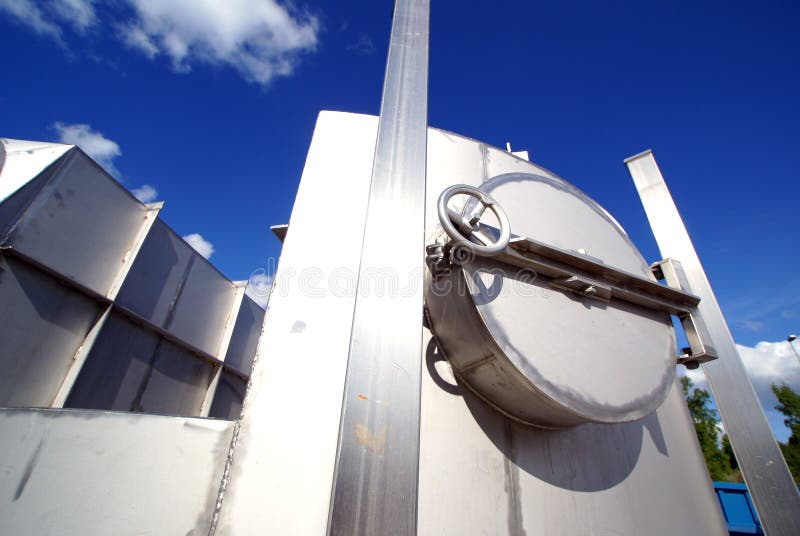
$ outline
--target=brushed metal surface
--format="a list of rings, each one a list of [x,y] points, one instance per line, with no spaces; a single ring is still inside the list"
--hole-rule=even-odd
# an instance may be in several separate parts
[[[64,165],[64,161],[70,158],[67,156],[63,156],[51,164],[46,170],[35,176],[29,177],[27,181],[11,194],[0,202],[0,239],[4,242],[7,234],[16,223],[18,219],[30,205],[31,203],[42,190],[59,171]],[[6,180],[4,173],[0,173],[0,184]]]
[[[726,535],[726,529],[681,394],[673,384],[666,402],[654,413],[638,422],[616,425],[582,425],[563,431],[534,430],[507,419],[457,384],[443,357],[427,345],[429,335],[423,335],[426,350],[422,381],[421,430],[417,532],[421,534],[535,534],[662,535],[681,534]],[[318,120],[302,177],[268,307],[259,348],[217,526],[215,535],[320,534],[326,533],[354,302],[353,288],[346,292],[347,274],[358,269],[371,169],[378,118],[344,113],[323,112]],[[486,166],[556,178],[538,165],[500,154],[487,163],[485,144],[447,132],[428,129],[427,198],[432,199],[455,179],[478,187],[487,178]],[[329,213],[331,205],[348,207],[337,213],[335,240],[319,240],[320,213]],[[428,242],[438,234],[435,202],[425,204]],[[366,397],[361,403],[380,406],[380,399]],[[302,274],[314,274],[315,278],[302,280]],[[234,398],[239,387],[230,388]],[[392,533],[378,528],[376,534]]]
[[[719,358],[702,366],[752,499],[766,534],[770,536],[786,536],[800,534],[800,496],[761,408],[696,251],[652,153],[648,150],[625,161],[636,186],[662,256],[676,259],[682,264],[693,293],[701,298],[699,308]]]
[[[111,313],[112,309],[112,305],[106,305],[95,322],[87,333],[72,359],[70,366],[65,375],[49,406],[52,408],[63,408],[69,394],[72,390],[76,380],[91,351],[93,346]]]
[[[535,429],[508,419],[481,401],[456,380],[443,354],[428,344],[422,383],[418,534],[452,535],[521,534],[629,536],[648,535],[727,535],[727,531],[679,388],[670,383],[667,399],[654,413],[636,422],[621,424],[586,424],[559,431]],[[430,129],[427,183],[429,200],[455,181],[478,186],[496,174],[523,173],[558,178],[549,171],[483,144],[448,132]],[[559,222],[551,221],[536,228],[550,244],[559,240]],[[429,202],[426,234],[431,242],[439,233],[435,205]],[[641,260],[631,257],[630,271],[641,269]],[[530,299],[540,302],[553,297],[540,294]]]
[[[234,424],[226,421],[90,411],[17,409],[0,409],[0,448],[3,453],[0,466],[0,533],[7,535],[58,535],[62,536],[155,534],[164,535],[207,534]]]
[[[61,284],[57,280],[10,256],[0,255],[0,351],[0,366],[4,372],[0,376],[0,406],[28,406],[49,407],[72,364],[73,358],[102,312],[95,301]]]
[[[117,313],[111,313],[94,343],[69,395],[64,403],[65,407],[87,409],[106,409],[192,416],[198,415],[213,374],[212,364],[187,351],[183,347],[159,337],[156,333]]]
[[[430,346],[428,366],[423,374],[418,533],[459,536],[495,534],[512,536],[535,535],[669,536],[678,535],[727,536],[727,531],[678,385],[672,383],[668,397],[658,410],[642,420],[623,424],[586,424],[559,431],[537,429],[522,425],[497,413],[443,372],[444,359]]]
[[[153,225],[132,264],[118,295],[117,302],[122,306],[192,345],[213,356],[223,358],[219,354],[225,327],[236,298],[236,287],[209,262],[203,258],[163,221],[158,220]]]
[[[244,294],[235,321],[234,327],[224,360],[225,365],[245,375],[249,375],[252,368],[253,360],[255,356],[264,316],[264,310],[248,296]]]
[[[233,374],[227,370],[223,369],[216,387],[209,413],[209,417],[233,420],[239,418],[241,412],[246,391],[247,382],[238,376]]]
[[[445,353],[463,382],[496,408],[527,423],[548,428],[562,428],[585,422],[617,423],[641,419],[656,410],[667,396],[675,374],[675,347],[670,316],[612,296],[606,303],[553,287],[547,274],[508,264],[502,256],[479,257],[439,277],[434,285],[426,285],[426,303],[430,311],[431,325]],[[491,195],[508,214],[513,234],[525,236],[567,252],[585,251],[599,265],[622,269],[657,287],[649,267],[623,231],[596,202],[565,181],[538,174],[518,172],[486,177],[480,188]],[[453,286],[450,292],[442,291],[445,282]],[[514,159],[507,153],[494,158]]]
[[[117,302],[122,306],[158,326],[165,327],[171,311],[174,307],[179,293],[187,275],[190,263],[196,254],[189,245],[162,220],[158,220],[154,223],[131,266],[128,274],[118,293]]]
[[[429,0],[397,0],[395,4],[359,273],[358,293],[355,304],[328,531],[334,535],[414,534],[416,530],[422,319],[423,296],[421,278],[411,279],[423,270],[426,157]],[[399,292],[381,292],[369,286],[375,270],[392,270],[402,282],[413,281],[409,287]]]
[[[327,529],[335,458],[355,299],[354,276],[358,271],[376,137],[377,117],[322,111],[315,126],[271,292],[233,458],[227,489],[223,496],[215,534],[229,536],[273,534],[289,535],[322,535]],[[342,207],[335,212],[335,233],[328,239],[320,239],[322,216],[332,214],[331,207]]]
[[[247,285],[247,281],[238,281],[234,282],[235,292],[232,308],[226,320],[220,341],[220,347],[217,353],[217,357],[222,361],[224,366],[228,366],[225,361],[229,353],[229,349],[236,326],[238,322],[238,317],[242,309],[244,295]],[[223,367],[215,367],[213,378],[208,386],[205,398],[202,404],[199,416],[205,417],[209,416],[222,374]],[[249,377],[249,369],[243,374]]]
[[[92,347],[112,310],[113,306],[109,303],[100,317],[89,332],[73,358],[72,364],[50,406],[54,408],[59,408],[63,406],[84,364],[90,353]],[[137,236],[126,255],[124,261],[106,296],[110,301],[115,299],[130,270],[133,261],[136,257],[153,224],[158,218],[158,214],[163,206],[163,202],[147,205],[148,211]]]
[[[11,148],[0,174],[7,195],[0,204],[0,318],[5,319],[0,325],[0,360],[7,373],[0,389],[0,403],[9,406],[61,406],[70,404],[100,409],[117,409],[197,415],[197,394],[207,397],[203,412],[210,408],[216,382],[208,382],[210,372],[216,381],[234,331],[238,346],[230,372],[246,381],[260,322],[252,313],[234,329],[240,291],[157,217],[163,203],[142,204],[78,148],[33,142],[0,140],[5,149]],[[157,346],[147,349],[132,343],[129,334],[135,333],[142,343],[153,340]],[[118,329],[124,316],[129,329]],[[224,413],[235,411],[229,403]]]
[[[96,292],[105,295],[110,291],[126,260],[126,255],[133,245],[150,211],[104,171],[82,151],[76,149],[65,155],[63,166],[36,197],[5,238],[3,246],[10,246],[24,255],[65,275]]]
[[[231,315],[235,315],[237,311],[233,306],[236,299],[237,291],[236,286],[201,256],[197,255],[188,272],[165,328],[170,332],[214,356],[224,359],[224,351],[220,356],[220,351],[225,333],[225,328]]]
[[[37,177],[60,158],[76,146],[71,145],[0,138],[0,202],[4,202],[32,180]]]

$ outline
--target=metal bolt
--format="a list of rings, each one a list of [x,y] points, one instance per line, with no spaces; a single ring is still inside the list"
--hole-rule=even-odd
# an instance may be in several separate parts
[[[597,290],[595,286],[594,285],[590,285],[583,290],[583,294],[586,296],[593,296],[597,294]]]

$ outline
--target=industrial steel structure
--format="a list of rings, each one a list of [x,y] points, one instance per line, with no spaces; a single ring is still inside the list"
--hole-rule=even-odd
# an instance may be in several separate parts
[[[245,294],[244,284],[228,281],[158,218],[159,204],[142,205],[75,146],[3,140],[0,149],[0,365],[1,446],[0,532],[7,534],[335,534],[543,534],[553,535],[726,534],[726,525],[674,373],[676,364],[705,368],[764,531],[771,536],[800,534],[800,497],[760,410],[708,281],[650,151],[626,160],[665,259],[647,263],[613,216],[569,182],[518,154],[427,125],[428,0],[396,0],[380,117],[328,111],[319,114],[289,223],[274,230],[284,243],[266,314]],[[677,353],[671,315],[679,319],[690,346]],[[339,207],[324,238],[320,231],[320,215]]]
[[[4,534],[86,534],[89,526],[99,534],[126,533],[125,527],[139,527],[163,533],[182,533],[213,514],[205,502],[215,496],[233,429],[232,420],[239,415],[265,311],[245,294],[245,282],[231,283],[157,216],[162,203],[143,205],[76,146],[2,139],[0,145],[0,359],[4,372],[0,378],[0,443],[4,452],[0,530]],[[103,515],[96,519],[82,516],[86,504],[102,505]]]

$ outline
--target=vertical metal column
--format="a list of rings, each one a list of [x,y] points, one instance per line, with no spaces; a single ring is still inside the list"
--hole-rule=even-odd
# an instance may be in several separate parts
[[[429,0],[397,0],[395,4],[361,258],[332,494],[328,531],[332,534],[412,534],[416,532],[417,486],[418,475],[423,293],[421,287],[424,252],[424,220],[426,173]],[[388,290],[381,283],[390,282]]]
[[[699,310],[707,325],[711,340],[720,358],[704,364],[703,367],[732,446],[763,528],[768,536],[787,536],[800,534],[800,497],[753,389],[726,323],[690,238],[654,158],[649,150],[625,160],[642,202],[662,256],[679,260],[683,266],[692,291],[701,298]]]

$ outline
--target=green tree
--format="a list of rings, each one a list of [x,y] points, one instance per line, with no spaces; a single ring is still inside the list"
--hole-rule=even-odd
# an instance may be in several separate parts
[[[728,435],[724,434],[721,441],[722,447],[723,452],[725,452],[729,459],[730,463],[732,469],[738,469],[738,462],[735,457]]]
[[[694,388],[690,378],[683,376],[681,380],[683,392],[702,452],[710,475],[713,480],[724,480],[735,479],[735,461],[732,461],[732,453],[728,442],[728,449],[720,444],[718,426],[719,418],[717,412],[710,405],[711,396],[705,389]]]
[[[785,383],[781,383],[780,385],[772,384],[771,389],[780,403],[775,408],[786,416],[784,422],[791,432],[791,434],[786,443],[779,443],[781,449],[787,464],[794,478],[796,483],[800,484],[800,396],[795,392]]]
[[[738,462],[734,454],[728,435],[724,434],[721,440],[721,444],[722,450],[728,458],[730,466],[730,471],[723,480],[731,482],[743,482],[743,478],[740,470],[738,466]]]

